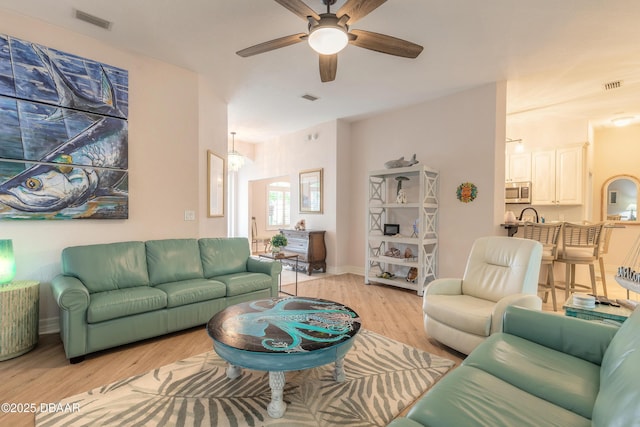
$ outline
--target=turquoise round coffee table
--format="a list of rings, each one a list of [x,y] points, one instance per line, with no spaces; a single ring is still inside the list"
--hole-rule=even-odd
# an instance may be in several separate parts
[[[267,409],[269,416],[276,418],[283,417],[287,405],[283,400],[283,393],[286,371],[307,369],[335,362],[334,377],[336,381],[344,381],[344,356],[353,345],[354,339],[360,328],[360,319],[355,311],[339,303],[321,299],[298,297],[287,298],[271,298],[233,305],[216,314],[208,323],[207,330],[217,354],[229,363],[227,370],[227,378],[234,379],[240,376],[243,368],[268,371],[272,397]]]

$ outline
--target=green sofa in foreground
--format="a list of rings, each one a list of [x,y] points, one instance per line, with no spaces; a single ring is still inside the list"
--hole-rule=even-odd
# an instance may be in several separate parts
[[[398,418],[390,423],[388,427],[492,426],[562,426],[627,427],[640,425],[640,310],[636,309],[622,327],[511,306],[505,312],[503,332],[491,335],[466,358],[461,365],[443,378],[412,407],[405,418]]]
[[[278,296],[278,281],[281,270],[281,263],[260,261],[250,257],[250,247],[247,238],[205,238],[201,239],[174,239],[125,242],[69,247],[62,251],[62,273],[52,280],[52,293],[59,307],[61,336],[67,358],[73,363],[79,362],[89,353],[205,324],[214,314],[230,305],[251,300]]]

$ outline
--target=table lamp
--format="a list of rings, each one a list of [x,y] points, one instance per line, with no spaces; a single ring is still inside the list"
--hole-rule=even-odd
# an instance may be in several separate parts
[[[11,282],[15,276],[16,270],[14,255],[13,251],[12,240],[0,240],[0,285],[6,284]]]

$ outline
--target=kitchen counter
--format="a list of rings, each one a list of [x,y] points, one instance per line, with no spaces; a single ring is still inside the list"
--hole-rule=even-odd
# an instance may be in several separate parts
[[[517,232],[519,227],[523,227],[525,223],[524,221],[513,223],[503,223],[499,225],[506,229],[508,233],[508,237],[513,237]],[[625,228],[624,224],[610,223],[606,223],[604,227],[607,228]],[[551,221],[550,223],[555,223],[559,221]]]
[[[513,237],[517,232],[519,227],[524,226],[524,222],[520,222],[516,223],[504,223],[500,224],[500,226],[506,229],[508,233],[508,237]]]

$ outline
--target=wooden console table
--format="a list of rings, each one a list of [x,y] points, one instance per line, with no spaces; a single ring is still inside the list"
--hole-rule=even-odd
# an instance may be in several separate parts
[[[322,230],[299,230],[281,229],[280,233],[284,234],[287,239],[288,243],[283,249],[286,253],[293,253],[298,255],[298,267],[306,271],[308,275],[312,275],[313,270],[323,269],[321,270],[326,273],[326,249],[324,237],[326,231]],[[295,260],[282,259],[281,262],[294,267]]]

